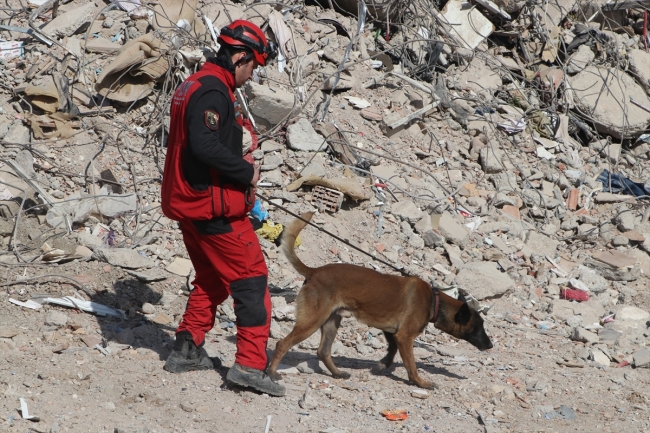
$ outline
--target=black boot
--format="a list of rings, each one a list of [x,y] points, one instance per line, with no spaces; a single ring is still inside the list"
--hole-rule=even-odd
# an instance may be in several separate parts
[[[273,381],[264,371],[250,368],[235,363],[232,368],[228,371],[227,380],[232,383],[244,387],[248,387],[260,392],[275,396],[283,396],[286,394],[286,390],[284,386]]]
[[[197,347],[193,341],[192,334],[188,331],[182,331],[176,334],[176,339],[173,350],[166,362],[164,369],[173,373],[179,373],[197,370],[208,370],[221,367],[220,361],[215,366],[203,347],[203,343]]]

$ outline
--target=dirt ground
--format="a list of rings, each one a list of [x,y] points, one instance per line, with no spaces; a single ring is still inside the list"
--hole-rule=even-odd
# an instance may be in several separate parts
[[[127,320],[99,317],[62,307],[46,305],[38,311],[21,308],[8,302],[8,298],[28,298],[43,291],[53,296],[71,295],[76,289],[67,283],[45,283],[7,287],[0,300],[0,324],[20,331],[12,338],[0,338],[2,431],[68,432],[262,432],[270,415],[270,432],[320,432],[332,427],[351,432],[404,431],[459,432],[650,432],[648,405],[648,375],[645,369],[595,367],[588,362],[571,362],[585,345],[568,339],[561,332],[541,331],[529,325],[509,323],[503,317],[530,313],[507,297],[496,300],[486,316],[486,327],[495,348],[482,354],[465,342],[457,341],[430,327],[420,337],[415,349],[420,374],[440,385],[424,399],[415,398],[398,355],[396,364],[384,375],[371,375],[370,368],[383,354],[385,344],[381,335],[351,319],[345,319],[335,343],[335,362],[352,375],[349,380],[335,380],[320,367],[314,350],[295,347],[282,362],[288,368],[304,363],[315,372],[284,375],[287,397],[275,398],[229,387],[225,382],[226,369],[233,363],[236,327],[222,329],[218,324],[208,335],[205,346],[210,356],[223,360],[223,367],[215,371],[172,374],[162,368],[173,343],[174,323],[157,325],[135,310]],[[127,309],[150,301],[161,312],[178,319],[186,300],[186,283],[177,277],[145,285],[121,269],[97,262],[62,264],[56,273],[72,274],[88,284],[103,288],[94,301]],[[318,245],[320,233],[307,227],[298,254],[310,265],[334,260],[332,254]],[[114,354],[105,355],[83,343],[83,338],[107,341]],[[405,408],[409,417],[404,421],[388,421],[380,412]],[[379,348],[361,353],[353,346],[374,334]],[[55,310],[67,315],[66,326],[47,325],[47,314]],[[123,329],[132,329],[135,338],[131,346],[116,344],[116,337]],[[28,403],[30,414],[41,418],[38,422],[21,419],[20,397]],[[279,322],[285,331],[291,328],[292,321]],[[269,340],[269,355],[277,340]]]

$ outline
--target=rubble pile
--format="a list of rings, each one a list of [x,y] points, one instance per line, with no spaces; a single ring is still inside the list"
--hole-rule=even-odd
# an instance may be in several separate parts
[[[194,273],[176,223],[162,215],[159,201],[169,123],[169,102],[176,87],[216,52],[218,29],[238,18],[254,21],[279,45],[278,61],[258,70],[237,96],[260,139],[253,156],[262,166],[256,217],[265,223],[258,232],[267,259],[273,304],[272,339],[282,338],[292,329],[295,296],[302,282],[276,247],[284,223],[305,210],[319,209],[313,222],[324,230],[306,229],[298,253],[311,267],[336,261],[372,267],[383,272],[418,276],[450,294],[463,297],[486,316],[487,327],[501,353],[518,349],[514,339],[534,341],[555,370],[626,368],[632,378],[636,368],[650,368],[650,293],[646,287],[650,266],[650,61],[647,12],[650,2],[563,0],[555,3],[485,0],[290,3],[108,0],[8,0],[0,13],[0,264],[6,280],[0,314],[37,336],[43,346],[32,354],[74,354],[85,348],[99,356],[154,359],[154,346],[164,355],[183,310]],[[531,395],[553,396],[551,385],[524,375],[536,361],[526,360],[523,375],[492,386],[483,400],[499,399],[549,419],[572,420],[574,409],[535,402]],[[376,360],[388,345],[380,332],[346,319],[332,349],[335,355]],[[468,365],[468,357],[430,325],[419,342],[417,356]],[[231,363],[226,337],[237,331],[231,299],[219,308],[209,353]],[[361,391],[356,385],[323,386],[313,383],[300,399],[300,408],[319,408],[319,391],[344,405],[361,400],[341,395]],[[482,415],[482,404],[459,409],[481,419],[486,431],[518,431],[501,415]],[[0,350],[15,355],[26,346],[19,333],[0,327]],[[299,365],[281,369],[288,379],[321,370],[311,359],[298,357]],[[106,317],[70,319],[69,307]],[[321,339],[318,332],[298,348],[311,353]],[[474,373],[496,366],[490,359],[471,363]],[[648,395],[641,393],[633,403],[647,411]],[[459,412],[452,400],[445,413]],[[362,410],[381,400],[369,398]],[[642,431],[631,420],[628,431]],[[30,324],[40,314],[42,326]]]

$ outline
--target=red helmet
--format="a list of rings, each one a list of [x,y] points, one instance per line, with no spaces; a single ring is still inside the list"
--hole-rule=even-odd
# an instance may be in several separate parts
[[[234,47],[245,47],[252,51],[255,58],[260,65],[265,66],[268,61],[273,59],[276,55],[275,44],[268,42],[263,32],[258,26],[251,22],[246,20],[237,20],[222,28],[218,38],[218,42]]]

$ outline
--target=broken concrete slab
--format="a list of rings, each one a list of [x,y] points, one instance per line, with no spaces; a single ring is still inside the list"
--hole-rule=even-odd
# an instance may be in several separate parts
[[[459,0],[450,0],[441,11],[440,16],[442,22],[448,25],[450,30],[451,35],[467,48],[473,50],[487,37],[493,32],[495,28],[491,21],[486,18],[479,10],[473,7],[471,3]]]
[[[495,262],[473,262],[461,266],[459,271],[454,280],[454,284],[473,295],[477,300],[481,300],[500,297],[515,288],[515,282],[507,274],[500,271]]]
[[[641,349],[633,354],[633,363],[636,368],[650,368],[650,349]]]
[[[127,248],[99,248],[94,251],[93,258],[97,260],[106,262],[112,265],[128,269],[151,268],[155,263],[151,258],[141,255],[137,251]]]
[[[423,218],[424,212],[417,206],[413,200],[407,199],[391,205],[391,213],[397,217],[412,224],[416,223]]]
[[[290,148],[294,150],[307,151],[323,151],[328,147],[325,139],[316,132],[307,118],[301,118],[287,128],[287,141]]]
[[[552,257],[555,255],[558,246],[560,242],[545,235],[532,230],[527,232],[525,243],[532,251],[538,253],[548,255]]]
[[[630,73],[634,76],[639,84],[645,89],[646,93],[650,95],[650,54],[642,50],[632,50],[628,55]]]
[[[288,120],[296,103],[294,95],[276,86],[272,89],[264,85],[258,84],[251,80],[246,84],[246,92],[250,101],[249,105],[249,109],[256,122],[263,130],[267,130],[283,121]]]
[[[576,327],[573,332],[571,338],[573,341],[577,341],[590,344],[595,344],[599,342],[599,336],[596,334],[585,329],[581,327]]]
[[[638,85],[632,77],[623,72],[615,73],[610,69],[598,67],[593,65],[586,68],[578,74],[568,78],[572,88],[576,105],[582,112],[590,113],[597,129],[601,133],[608,134],[617,139],[627,139],[634,138],[643,133],[650,122],[650,113],[635,105],[630,103],[630,97],[645,107],[650,107],[650,99],[642,87]]]
[[[42,31],[49,36],[56,38],[61,38],[72,35],[85,25],[89,24],[95,14],[97,8],[93,1],[75,9],[59,15],[43,27]]]
[[[595,54],[589,45],[583,43],[578,49],[569,59],[567,66],[567,72],[570,76],[578,73],[585,69],[593,60],[595,58]]]
[[[421,236],[424,241],[426,246],[431,248],[436,247],[442,247],[445,242],[445,238],[433,230],[432,225],[431,216],[427,214],[417,222],[414,227],[415,231]]]
[[[193,268],[191,260],[179,257],[176,257],[172,263],[166,267],[166,270],[171,273],[181,276],[189,276]]]
[[[488,174],[499,173],[503,171],[504,167],[502,162],[503,154],[500,149],[492,146],[487,146],[479,150],[479,156],[480,162],[484,172]]]
[[[462,225],[448,212],[444,212],[440,218],[438,229],[444,238],[449,242],[463,248],[466,244],[469,238],[469,231]]]

